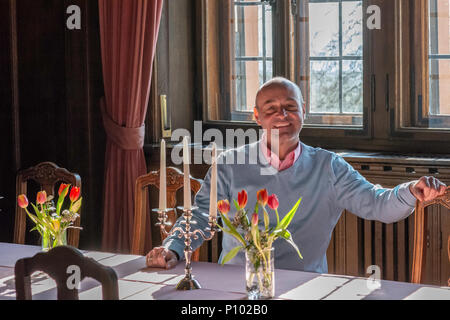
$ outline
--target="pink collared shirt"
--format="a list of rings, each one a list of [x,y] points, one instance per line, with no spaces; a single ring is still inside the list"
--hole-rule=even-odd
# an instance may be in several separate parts
[[[297,161],[301,154],[301,143],[299,142],[295,150],[291,151],[285,158],[284,160],[280,160],[276,153],[272,152],[267,146],[265,136],[260,142],[261,149],[263,154],[270,165],[279,171],[285,170],[289,168]]]

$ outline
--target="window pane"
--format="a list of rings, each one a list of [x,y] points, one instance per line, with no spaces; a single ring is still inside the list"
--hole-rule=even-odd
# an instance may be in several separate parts
[[[362,126],[363,106],[363,25],[362,1],[347,1],[337,0],[333,1],[315,0],[309,0],[309,46],[310,50],[309,63],[309,94],[306,124]]]
[[[430,41],[430,54],[443,54],[447,55],[450,54],[450,25],[449,12],[450,12],[448,0],[431,0],[429,4],[430,8],[430,15],[429,19],[430,35],[429,39]]]
[[[361,60],[351,60],[349,61],[343,61],[343,113],[363,113],[363,65]]]
[[[310,108],[310,113],[340,113],[339,102],[339,62],[333,61],[313,61],[310,68],[311,72],[310,95],[311,99]]]
[[[450,115],[450,60],[446,59],[442,59],[438,60],[430,60],[430,115]]]
[[[235,110],[240,111],[246,111],[253,112],[253,109],[255,102],[256,93],[259,88],[264,82],[264,61],[236,61],[236,70],[239,70],[235,81],[236,87],[236,106]],[[266,62],[266,72],[272,71],[272,62]]]
[[[363,54],[362,49],[363,40],[362,35],[362,1],[353,1],[349,2],[342,2],[342,14],[343,24],[342,28],[343,38],[343,56],[349,56],[353,55],[360,56]]]
[[[415,125],[420,127],[437,128],[446,129],[450,128],[450,31],[450,22],[449,17],[450,13],[449,0],[428,0],[428,47],[429,45],[428,65],[422,66],[422,68],[428,68],[428,88],[423,89],[429,91],[429,100],[424,102],[419,95],[417,114]]]
[[[262,56],[273,57],[272,36],[272,13],[271,6],[263,6],[262,8],[264,9],[265,15],[265,28],[260,27],[262,28],[259,29],[264,30],[265,38],[265,44],[266,52],[260,52],[261,57]],[[262,37],[263,33],[261,32],[259,36],[260,36],[260,43],[264,43]],[[262,25],[262,19],[260,19],[261,23]]]
[[[237,20],[237,26],[235,35],[236,47],[236,56],[259,56],[259,31],[258,6],[236,6],[235,8],[237,12],[238,19]]]
[[[339,56],[339,3],[310,3],[309,7],[310,21],[309,19],[310,39],[310,56],[321,57]]]
[[[235,48],[234,65],[234,72],[233,74],[235,93],[234,101],[231,112],[233,118],[234,111],[243,112],[253,112],[254,103],[256,92],[263,83],[273,77],[272,66],[272,13],[270,5],[253,1],[245,1],[249,4],[243,4],[243,1],[235,1],[234,5],[235,19],[236,23],[233,31]]]

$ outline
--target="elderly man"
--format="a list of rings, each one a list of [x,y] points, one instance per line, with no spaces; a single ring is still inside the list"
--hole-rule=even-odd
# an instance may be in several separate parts
[[[416,200],[430,200],[445,193],[446,187],[442,182],[432,177],[423,177],[417,181],[401,184],[392,189],[387,189],[371,184],[347,163],[343,158],[332,152],[306,145],[298,139],[305,119],[305,106],[300,90],[296,84],[284,78],[276,78],[269,81],[261,87],[257,94],[254,114],[257,122],[266,132],[261,141],[221,153],[222,160],[218,166],[218,199],[237,199],[237,193],[244,189],[248,192],[248,203],[256,203],[256,191],[265,188],[271,193],[277,194],[280,200],[279,212],[285,214],[302,196],[302,202],[289,228],[293,238],[303,256],[303,260],[299,259],[292,247],[285,241],[274,242],[276,268],[324,273],[328,271],[326,253],[333,230],[343,210],[346,209],[365,219],[391,223],[404,219],[413,212]],[[155,248],[147,254],[147,266],[152,267],[173,268],[183,256],[184,242],[175,235],[166,239],[161,247]],[[202,187],[194,199],[199,209],[194,212],[199,228],[206,228],[208,219],[210,184],[210,172],[208,172]],[[259,155],[257,163],[237,164],[227,164],[226,158],[230,156],[237,160],[243,152],[246,158],[255,151]],[[237,245],[236,240],[227,234],[223,234],[221,258]],[[240,253],[230,263],[244,264],[244,254]],[[264,175],[260,174],[269,165],[275,170],[275,174]],[[194,249],[201,245],[201,238],[192,243]],[[271,141],[275,135],[277,143]],[[278,134],[273,135],[274,128]]]

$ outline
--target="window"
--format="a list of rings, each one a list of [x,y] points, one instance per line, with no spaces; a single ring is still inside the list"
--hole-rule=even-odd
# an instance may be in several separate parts
[[[303,141],[326,148],[354,148],[369,150],[415,152],[419,146],[410,140],[430,141],[426,146],[427,152],[450,153],[449,147],[443,144],[450,136],[450,0],[289,0],[246,1],[224,0],[202,0],[203,59],[203,118],[207,124],[205,128],[254,127],[253,108],[256,91],[261,84],[276,75],[289,78],[300,86],[306,105],[307,114],[302,136]],[[376,19],[375,27],[369,27],[369,19]]]
[[[207,64],[207,78],[208,96],[214,98],[208,101],[207,116],[209,120],[248,121],[253,120],[253,110],[256,92],[263,83],[275,76],[293,74],[296,81],[301,87],[307,110],[306,124],[319,125],[345,126],[359,128],[363,127],[363,94],[370,88],[364,88],[363,74],[364,70],[363,55],[362,0],[318,0],[302,1],[303,10],[292,9],[289,1],[241,1],[227,0],[205,2],[205,6],[211,8],[206,12],[207,36],[210,44],[214,41],[210,34],[214,34],[222,41],[227,41],[228,45],[216,42],[218,48],[215,58],[211,58]],[[274,56],[278,45],[295,48],[305,56],[301,61],[292,57],[296,50],[292,50],[290,54]],[[286,70],[276,70],[275,63],[283,64],[280,60],[289,61]],[[293,17],[299,14],[306,18],[295,24]],[[288,24],[284,31],[290,34],[280,34],[280,24]],[[212,79],[214,72],[223,74],[222,79]],[[294,36],[308,32],[308,37]],[[221,17],[219,27],[214,18]],[[306,80],[307,84],[301,84]]]
[[[404,8],[410,11],[410,23],[413,27],[414,33],[410,44],[411,60],[410,76],[412,80],[410,95],[412,101],[410,111],[404,104],[403,109],[403,127],[413,127],[425,129],[450,129],[450,13],[449,0],[419,0],[412,5]]]
[[[440,116],[450,116],[450,20],[449,16],[450,12],[449,1],[435,0],[429,0],[429,11],[428,15],[429,19],[429,80],[430,95],[429,108],[429,116],[433,117]],[[442,121],[441,124],[445,123],[448,124],[448,121]]]
[[[303,63],[307,64],[301,68],[307,74],[302,74],[303,78],[309,80],[309,84],[302,87],[307,103],[306,124],[362,126],[363,104],[363,42],[362,13],[362,1],[336,1],[310,0],[306,12],[302,13],[305,17],[300,24],[300,29],[309,29],[309,39],[300,39],[300,49],[308,47],[309,56]],[[299,32],[304,34],[307,30]]]
[[[255,100],[255,93],[262,84],[273,77],[273,73],[272,62],[273,58],[272,51],[272,7],[268,2],[246,1],[234,1],[233,5],[235,20],[233,33],[235,53],[232,78],[234,85],[233,108],[231,118],[233,120],[244,120],[251,119]]]

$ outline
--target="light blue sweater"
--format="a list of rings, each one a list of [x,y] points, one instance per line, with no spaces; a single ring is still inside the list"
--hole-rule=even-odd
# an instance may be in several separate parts
[[[298,160],[289,168],[272,175],[261,174],[268,171],[269,167],[259,148],[259,142],[227,151],[221,154],[218,161],[218,200],[227,199],[231,202],[243,188],[248,192],[248,215],[250,216],[256,202],[256,191],[266,188],[269,194],[277,194],[280,204],[278,210],[281,219],[301,197],[302,201],[288,229],[303,256],[303,260],[300,260],[295,250],[283,239],[279,239],[274,242],[275,252],[275,268],[287,269],[323,273],[328,273],[326,253],[333,230],[344,208],[362,218],[389,223],[397,222],[407,217],[413,212],[416,199],[409,190],[409,183],[402,184],[392,189],[386,189],[370,183],[340,156],[332,152],[302,144],[302,152]],[[193,211],[198,224],[195,228],[206,229],[208,220],[210,185],[210,169],[200,190],[195,197],[194,204],[200,209]],[[176,251],[180,258],[184,258],[184,241],[176,236],[171,236],[162,243],[166,248]],[[239,244],[231,235],[223,234],[221,258]],[[248,155],[257,153],[257,164],[226,164],[237,161],[243,155],[248,161]],[[241,252],[228,263],[244,265],[245,253]],[[194,250],[201,245],[202,239],[193,241],[192,246]],[[271,216],[271,226],[276,225],[276,217],[274,212]],[[231,205],[230,218],[235,214],[234,205]],[[180,225],[181,217],[175,225]],[[261,215],[259,223],[263,224]],[[268,208],[269,215],[273,211]]]

